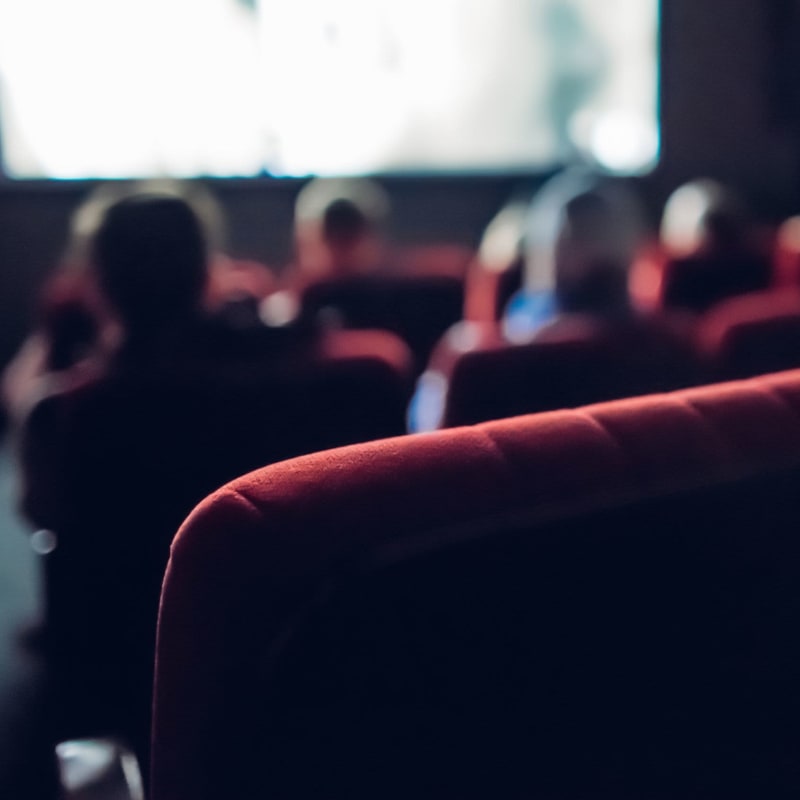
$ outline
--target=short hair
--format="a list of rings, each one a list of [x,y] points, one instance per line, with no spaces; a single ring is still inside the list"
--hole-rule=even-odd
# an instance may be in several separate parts
[[[123,323],[130,327],[153,327],[191,314],[200,307],[207,277],[207,245],[202,223],[187,201],[173,195],[141,194],[122,199],[108,209],[98,229],[93,243],[92,260],[100,287],[119,315]]]
[[[644,230],[643,215],[636,199],[624,184],[577,168],[559,174],[542,188],[531,204],[526,235],[526,282],[530,289],[555,291],[564,310],[603,310],[603,306],[618,305],[624,301],[627,284],[627,275]]]
[[[347,198],[339,198],[334,201],[326,208],[322,218],[322,233],[325,241],[347,245],[356,242],[369,232],[372,227],[369,220],[361,208]]]
[[[352,242],[371,230],[381,230],[389,215],[389,201],[386,192],[374,181],[364,178],[317,178],[305,186],[298,195],[295,207],[295,224],[311,222],[320,224],[323,236],[327,241]]]
[[[70,238],[67,246],[66,259],[68,263],[78,266],[85,265],[91,256],[92,243],[108,209],[123,198],[146,195],[171,196],[186,200],[202,223],[207,244],[210,250],[224,249],[227,237],[227,227],[224,210],[214,194],[207,185],[197,180],[158,178],[134,181],[122,180],[107,181],[94,187],[72,215],[70,222]]]
[[[212,251],[223,250],[227,247],[228,229],[226,214],[219,200],[208,184],[198,179],[159,178],[137,181],[133,187],[132,193],[176,196],[188,203],[202,224],[208,249]]]
[[[715,180],[704,178],[688,182],[676,188],[665,203],[661,226],[661,239],[665,246],[675,254],[693,253],[704,245],[726,245],[738,242],[747,221],[747,210],[741,197],[731,188]]]

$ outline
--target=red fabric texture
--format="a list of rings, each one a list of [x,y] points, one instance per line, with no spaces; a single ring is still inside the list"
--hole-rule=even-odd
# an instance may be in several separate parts
[[[301,301],[303,318],[315,319],[327,326],[356,329],[382,329],[390,331],[401,338],[411,350],[419,371],[427,364],[431,351],[444,332],[462,317],[464,298],[463,279],[445,275],[405,275],[375,274],[320,280],[310,284],[303,291]]]
[[[727,298],[767,289],[772,279],[772,266],[769,256],[757,250],[742,250],[729,252],[702,252],[682,257],[670,258],[665,262],[661,285],[661,304],[663,308],[679,308],[701,313]]]
[[[696,331],[698,351],[707,363],[712,377],[720,379],[733,379],[800,367],[800,291],[794,288],[752,293],[720,303],[701,318]]]
[[[575,407],[590,403],[680,388],[698,383],[697,375],[688,337],[661,317],[639,317],[605,320],[586,315],[574,314],[561,316],[537,332],[528,344],[510,344],[497,333],[492,337],[488,326],[464,325],[458,331],[462,344],[441,347],[434,363],[448,379],[448,386],[443,417],[443,427],[471,424],[528,413]]]
[[[389,546],[415,538],[462,530],[477,523],[503,525],[503,520],[522,516],[535,522],[680,490],[715,486],[733,478],[759,474],[781,466],[800,464],[800,371],[746,381],[536,415],[338,449],[287,461],[246,475],[207,498],[186,521],[174,541],[162,592],[157,651],[153,753],[153,800],[176,800],[207,797],[209,770],[237,769],[237,765],[215,763],[215,743],[247,727],[263,644],[274,641],[315,584],[337,561],[368,546]]]
[[[487,267],[477,258],[467,273],[465,285],[465,296],[464,319],[476,323],[493,323],[501,320],[506,306],[511,298],[522,286],[524,262],[518,258],[502,270],[492,270]]]

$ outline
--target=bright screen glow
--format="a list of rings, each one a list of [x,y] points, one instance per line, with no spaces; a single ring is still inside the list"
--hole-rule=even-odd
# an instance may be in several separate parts
[[[614,172],[637,172],[650,168],[658,158],[658,0],[36,0],[0,0],[0,119],[5,173],[17,178],[298,175],[423,171],[479,171],[551,167],[578,152]]]

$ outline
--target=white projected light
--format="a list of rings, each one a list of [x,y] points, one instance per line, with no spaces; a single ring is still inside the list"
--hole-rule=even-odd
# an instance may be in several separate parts
[[[257,39],[250,15],[231,0],[68,0],[38,0],[34,2],[4,0],[0,5],[0,109],[6,164],[11,175],[65,178],[164,175],[249,175],[261,170],[263,147],[259,127],[259,87],[257,81]]]
[[[633,172],[651,167],[658,158],[657,63],[658,0],[359,0],[23,0],[0,0],[0,124],[5,172],[14,177],[91,177],[292,175],[451,170],[500,170],[550,167],[579,153],[614,171]]]
[[[607,112],[593,126],[590,149],[592,155],[601,166],[609,170],[623,172],[634,171],[648,165],[652,165],[658,152],[658,130],[649,118],[629,112]]]

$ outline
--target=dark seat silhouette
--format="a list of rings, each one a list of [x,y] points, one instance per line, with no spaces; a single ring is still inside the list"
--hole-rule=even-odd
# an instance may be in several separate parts
[[[112,372],[73,390],[49,397],[33,409],[23,433],[24,506],[32,522],[55,533],[58,545],[45,559],[47,649],[54,682],[55,729],[61,736],[113,733],[128,737],[143,755],[147,750],[154,633],[160,584],[173,533],[196,503],[213,490],[241,474],[273,462],[322,449],[402,433],[411,371],[403,371],[393,357],[408,352],[390,334],[358,332],[330,335],[310,352],[263,364],[251,361],[222,365]]]
[[[770,265],[766,258],[756,254],[714,254],[710,255],[693,255],[669,260],[665,266],[662,288],[664,306],[668,308],[679,308],[696,312],[706,311],[715,304],[730,297],[766,289],[770,282]]]
[[[622,320],[597,319],[587,315],[570,315],[561,319],[542,331],[528,344],[510,344],[497,333],[489,338],[484,330],[482,343],[461,353],[448,353],[444,344],[437,353],[438,361],[445,364],[446,389],[441,427],[449,427],[528,413],[581,406],[590,403],[680,388],[697,382],[698,373],[688,341],[663,320],[630,317]]]
[[[463,280],[450,276],[424,276],[365,275],[319,281],[312,284],[305,289],[302,296],[302,314],[309,319],[322,319],[323,323],[354,329],[386,329],[401,337],[409,346],[420,370],[424,367],[435,344],[447,329],[461,318],[464,299]]]
[[[722,302],[705,314],[698,323],[696,335],[699,352],[704,359],[710,377],[720,380],[748,377],[800,366],[800,292],[793,288],[756,292]]]
[[[800,372],[509,420],[337,450],[279,464],[229,484],[198,507],[174,540],[162,596],[157,653],[152,787],[154,800],[229,796],[246,797],[790,797],[800,789],[800,709],[798,624],[800,620]]]
[[[662,221],[662,242],[666,250],[661,283],[661,302],[664,308],[678,308],[700,314],[726,298],[768,288],[772,278],[771,256],[760,240],[743,200],[732,188],[712,180],[703,179],[690,182],[676,189],[667,201]]]

